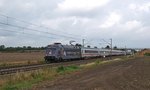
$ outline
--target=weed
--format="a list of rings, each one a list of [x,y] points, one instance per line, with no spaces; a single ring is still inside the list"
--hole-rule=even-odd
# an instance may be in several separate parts
[[[56,69],[56,70],[58,73],[62,73],[62,74],[66,72],[71,72],[79,69],[80,67],[72,65],[73,66],[65,66],[67,67],[61,66]]]
[[[6,63],[2,63],[1,65],[0,63],[0,67],[5,67],[10,65]]]
[[[38,64],[42,64],[46,62],[43,60],[38,60],[37,62]]]
[[[98,60],[96,60],[95,63],[95,65],[99,65],[102,61]]]
[[[69,66],[63,67],[65,66],[61,66],[57,68],[44,68],[36,71],[21,73],[17,73],[13,75],[10,75],[7,79],[5,83],[3,83],[3,85],[0,89],[1,90],[14,90],[27,89],[31,87],[32,87],[33,84],[40,82],[44,80],[50,80],[54,78],[55,76],[69,72],[75,71],[76,70],[80,68],[77,66]]]
[[[25,72],[19,73],[19,72],[13,75],[8,76],[4,81],[6,82],[1,82],[1,86],[3,87],[0,87],[0,90],[14,90],[27,89],[31,87],[32,87],[33,84],[40,82],[44,80],[50,80],[54,78],[54,77],[58,75],[57,71],[56,73],[56,68],[45,68],[38,70],[29,72]]]
[[[31,64],[31,61],[29,60],[28,59],[27,64]]]

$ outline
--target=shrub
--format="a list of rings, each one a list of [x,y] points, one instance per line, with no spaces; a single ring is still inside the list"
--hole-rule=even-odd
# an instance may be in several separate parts
[[[150,53],[145,53],[144,56],[150,56]]]
[[[67,67],[61,66],[56,69],[56,71],[59,73],[63,73],[72,71],[77,70],[80,68],[77,66],[71,65],[73,66],[65,66]]]
[[[98,65],[103,61],[97,60],[96,60],[95,63],[97,65]]]

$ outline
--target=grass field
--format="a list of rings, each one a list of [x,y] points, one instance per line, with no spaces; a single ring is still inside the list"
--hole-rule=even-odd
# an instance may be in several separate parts
[[[53,80],[54,78],[59,76],[61,75],[65,75],[65,74],[73,72],[80,69],[80,67],[78,66],[69,66],[63,67],[65,66],[59,66],[61,67],[48,68],[50,67],[34,71],[28,72],[16,73],[12,75],[8,75],[5,77],[1,76],[3,77],[0,77],[0,90],[19,90],[31,88],[34,84],[37,84],[43,81],[49,80]]]
[[[37,63],[43,61],[44,61],[44,51],[41,51],[37,52],[27,52],[21,53],[17,52],[13,53],[0,53],[0,65],[11,64],[23,64],[27,63],[28,64],[33,63]]]

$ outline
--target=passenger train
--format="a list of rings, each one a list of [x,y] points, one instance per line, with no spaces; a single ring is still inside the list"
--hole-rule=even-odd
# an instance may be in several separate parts
[[[71,60],[76,59],[74,60],[83,59],[89,58],[100,57],[105,57],[112,56],[125,55],[126,52],[125,51],[117,50],[104,49],[96,48],[82,47],[71,45],[63,45],[60,43],[53,43],[55,44],[48,45],[46,48],[46,53],[45,58],[44,56],[46,62],[55,62],[67,60]]]

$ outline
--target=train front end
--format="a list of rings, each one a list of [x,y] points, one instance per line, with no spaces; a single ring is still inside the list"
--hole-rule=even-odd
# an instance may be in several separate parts
[[[60,55],[58,55],[59,53],[59,49],[61,45],[62,44],[54,43],[56,44],[48,45],[46,49],[45,55],[44,59],[45,57],[45,61],[49,63],[49,62],[53,62],[57,61]]]
[[[50,45],[46,48],[46,52],[44,53],[46,53],[44,58],[45,58],[46,63],[47,62],[51,62],[55,60],[56,58],[56,54],[55,56],[56,50],[56,48],[51,45]]]

